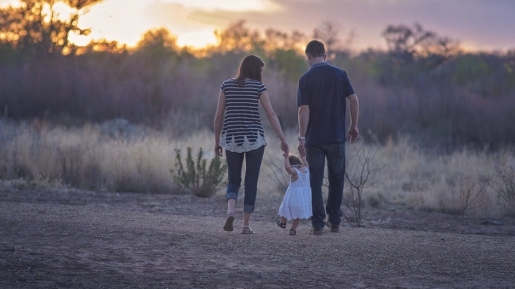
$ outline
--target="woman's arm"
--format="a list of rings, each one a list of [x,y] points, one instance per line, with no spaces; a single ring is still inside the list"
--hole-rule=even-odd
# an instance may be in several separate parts
[[[225,99],[226,99],[225,94],[222,90],[220,90],[219,95],[217,107],[215,114],[214,121],[215,146],[215,154],[219,156],[222,156],[222,151],[223,153],[222,147],[218,144],[220,144],[220,139],[221,135],[222,125],[225,109],[225,104],[226,106]]]

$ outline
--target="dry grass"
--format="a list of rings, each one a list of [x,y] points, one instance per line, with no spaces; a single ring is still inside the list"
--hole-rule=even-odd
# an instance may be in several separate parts
[[[206,129],[187,135],[182,130],[179,137],[170,131],[162,133],[143,127],[134,126],[120,120],[100,125],[90,124],[75,128],[65,128],[57,126],[46,126],[42,128],[28,123],[17,124],[0,120],[0,182],[2,188],[21,189],[29,187],[54,187],[59,185],[101,191],[165,193],[178,193],[177,188],[169,171],[174,165],[175,157],[173,149],[191,147],[195,151],[202,147],[208,160],[213,157],[213,133]],[[370,164],[372,169],[380,169],[372,183],[362,194],[368,205],[402,207],[453,213],[459,215],[472,215],[484,217],[500,217],[507,214],[515,214],[513,203],[507,203],[490,184],[498,184],[503,181],[499,173],[500,165],[504,171],[513,174],[515,166],[514,150],[508,149],[490,154],[464,150],[448,155],[434,155],[418,150],[405,139],[395,143],[391,142],[384,146],[376,147],[377,152]],[[279,143],[272,129],[266,128],[268,143],[258,187],[260,197],[281,198],[288,180],[282,168],[282,154]],[[296,152],[296,130],[286,131],[292,152]],[[348,145],[348,155],[360,148],[363,144]]]
[[[381,181],[377,183],[374,189],[375,193],[394,204],[404,205],[409,207],[455,213],[470,214],[485,217],[498,217],[505,214],[513,214],[515,208],[505,205],[493,189],[487,187],[491,181],[499,181],[500,176],[497,171],[502,159],[505,165],[509,163],[514,173],[515,159],[512,150],[507,149],[496,153],[488,153],[464,150],[456,152],[450,155],[435,155],[417,150],[405,140],[395,144],[390,144],[379,149],[375,161],[373,162],[387,164],[386,169],[382,170],[380,174]],[[466,204],[466,196],[468,189],[472,195],[478,196],[473,204]]]

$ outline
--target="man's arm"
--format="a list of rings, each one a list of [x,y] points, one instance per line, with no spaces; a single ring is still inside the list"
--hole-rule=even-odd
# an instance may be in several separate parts
[[[300,138],[305,137],[306,135],[307,128],[309,121],[309,111],[310,113],[309,105],[301,105],[299,108],[298,113],[299,135]],[[299,147],[298,145],[299,154],[302,156],[306,154],[305,141],[305,139],[300,139],[299,140]]]
[[[359,138],[358,120],[359,118],[359,103],[358,98],[356,94],[352,94],[347,97],[349,99],[350,111],[350,124],[348,132],[349,134],[349,138],[351,143],[355,141]]]

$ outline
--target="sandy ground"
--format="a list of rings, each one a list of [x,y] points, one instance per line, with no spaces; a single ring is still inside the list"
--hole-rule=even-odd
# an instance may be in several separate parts
[[[366,227],[359,228],[346,223],[338,234],[325,231],[322,236],[310,235],[308,222],[301,223],[296,237],[275,225],[275,213],[281,200],[273,199],[258,199],[256,211],[252,216],[252,227],[257,233],[253,235],[240,234],[241,203],[237,212],[236,230],[228,233],[222,230],[225,210],[223,197],[217,196],[207,199],[184,196],[138,194],[124,194],[66,191],[0,191],[0,288],[312,288],[515,288],[515,223],[513,219],[497,220],[461,219],[446,215],[388,210],[366,209]]]

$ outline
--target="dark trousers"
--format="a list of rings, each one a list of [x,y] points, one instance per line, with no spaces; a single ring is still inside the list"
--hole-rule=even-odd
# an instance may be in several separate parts
[[[264,153],[265,146],[248,152],[240,153],[225,151],[228,168],[228,181],[226,193],[226,200],[233,199],[238,200],[238,194],[242,179],[242,173],[243,161],[245,158],[246,172],[245,170],[244,192],[245,192],[244,199],[244,212],[253,213],[257,194],[257,186],[260,169]]]
[[[343,193],[345,173],[345,143],[328,144],[307,146],[307,160],[309,164],[310,172],[310,181],[312,192],[312,203],[313,215],[311,219],[313,228],[319,230],[324,228],[326,213],[331,224],[340,225],[342,215],[341,206],[343,198]],[[324,203],[322,189],[326,158],[327,162],[329,188],[327,202],[324,211]]]

